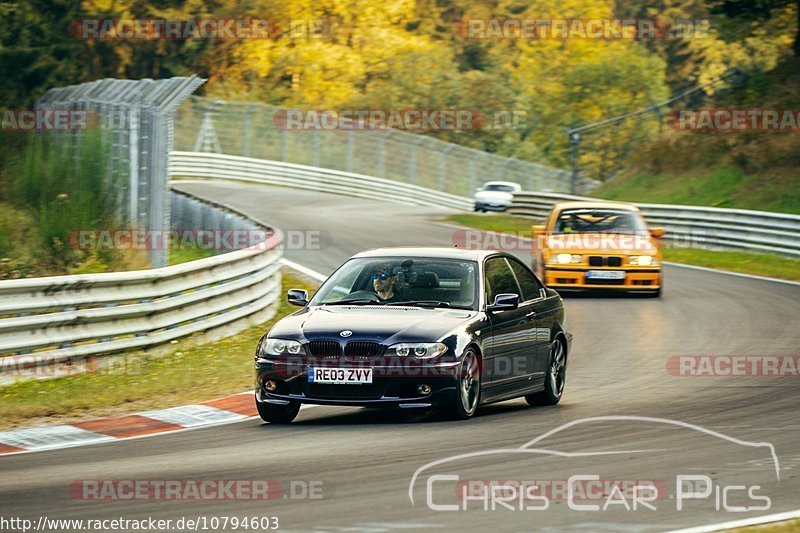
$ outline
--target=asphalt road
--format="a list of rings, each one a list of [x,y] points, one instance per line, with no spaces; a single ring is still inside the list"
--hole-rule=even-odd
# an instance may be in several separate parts
[[[524,531],[660,531],[800,508],[800,430],[798,377],[677,377],[666,370],[669,357],[680,355],[797,355],[800,344],[800,286],[667,266],[664,299],[628,297],[567,297],[568,324],[576,337],[570,356],[565,397],[557,408],[530,408],[521,400],[484,407],[474,419],[464,422],[442,421],[437,415],[337,407],[315,407],[303,411],[292,426],[271,426],[254,419],[223,426],[107,444],[0,458],[0,515],[34,518],[157,518],[278,516],[283,531],[384,531],[406,529]],[[377,190],[375,201],[302,191],[241,184],[190,183],[178,188],[236,207],[284,230],[321,231],[320,249],[287,249],[285,257],[327,275],[351,254],[365,248],[389,245],[451,245],[454,228],[431,222],[448,211],[393,204]],[[559,483],[574,475],[597,475],[603,480],[634,482],[654,480],[660,498],[629,511],[617,496],[614,504],[577,498],[575,504],[600,504],[600,511],[574,510],[557,491],[548,494],[548,509],[533,510],[544,502],[530,499],[488,505],[473,499],[466,510],[431,510],[426,483],[432,482],[431,504],[457,504],[454,482],[429,477],[434,474],[458,475],[462,483],[517,479]],[[272,502],[220,501],[85,502],[69,496],[68,485],[82,479],[271,479],[280,481],[284,493]],[[679,475],[709,476],[714,484],[709,497],[685,501],[679,512],[675,484]],[[499,449],[507,451],[454,460],[423,471],[408,496],[413,473],[430,462],[462,454]],[[541,439],[534,448],[559,451],[562,455],[512,450],[571,421],[578,423]],[[766,501],[744,496],[737,486],[751,488],[751,496],[768,496],[769,510],[724,511],[723,505],[764,506]],[[321,486],[321,498],[303,498],[303,485]],[[747,443],[772,443],[780,466],[780,480],[768,448]],[[583,420],[609,416],[650,418],[629,420]],[[499,497],[514,497],[510,490]]]

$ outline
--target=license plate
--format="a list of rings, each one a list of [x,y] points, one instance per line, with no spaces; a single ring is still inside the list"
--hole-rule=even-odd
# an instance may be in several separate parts
[[[348,368],[310,367],[308,371],[308,380],[310,383],[329,384],[372,384],[373,369],[355,368]]]
[[[586,273],[586,278],[589,279],[616,280],[620,280],[625,278],[625,271],[615,271],[595,270],[591,270]]]

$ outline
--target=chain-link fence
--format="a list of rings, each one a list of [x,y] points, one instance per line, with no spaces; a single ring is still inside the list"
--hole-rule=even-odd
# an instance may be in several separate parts
[[[230,102],[192,97],[176,112],[176,151],[211,152],[293,163],[344,171],[395,180],[457,195],[471,197],[477,187],[489,180],[517,181],[525,190],[568,192],[571,188],[569,172],[539,164],[496,155],[435,139],[429,136],[390,129],[324,129],[298,130],[281,127],[280,115],[287,110],[272,105]]]
[[[37,110],[64,110],[85,112],[88,117],[87,128],[98,126],[108,147],[108,153],[106,178],[114,195],[118,221],[140,229],[166,229],[170,227],[168,184],[168,157],[174,143],[173,113],[182,101],[206,81],[193,76],[156,80],[126,80],[108,79],[48,90],[36,103]],[[150,260],[152,267],[166,266],[168,250],[152,250]],[[57,133],[59,142],[63,142],[66,150],[86,129],[77,129],[67,134]]]

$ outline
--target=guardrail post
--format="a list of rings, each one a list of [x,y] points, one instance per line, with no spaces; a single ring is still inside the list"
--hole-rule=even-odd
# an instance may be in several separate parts
[[[421,136],[417,139],[411,143],[411,147],[410,154],[408,162],[408,167],[409,183],[417,183],[417,156],[418,148],[424,141],[427,137]]]
[[[252,112],[256,107],[253,105],[249,105],[246,111],[243,122],[242,156],[249,157],[250,153],[250,139],[251,117]]]
[[[311,147],[312,151],[311,158],[311,165],[315,167],[319,167],[320,137],[320,129],[314,129],[312,135],[312,140]]]
[[[392,135],[393,131],[389,129],[389,131],[381,135],[378,141],[377,158],[377,176],[383,178],[385,177],[385,141]]]
[[[445,191],[446,179],[446,157],[450,150],[451,150],[457,145],[450,144],[440,153],[439,162],[439,173],[437,185],[438,190]]]
[[[486,153],[477,153],[470,161],[470,172],[468,186],[468,194],[471,194],[477,187],[477,164],[480,159],[486,155]]]
[[[128,111],[129,121],[129,199],[129,205],[128,222],[134,228],[137,224],[138,219],[139,183],[139,119],[138,115],[139,107],[135,108],[131,106]]]
[[[347,132],[346,150],[347,148],[347,165],[346,167],[348,172],[353,172],[353,161],[355,145],[355,134],[352,129]]]

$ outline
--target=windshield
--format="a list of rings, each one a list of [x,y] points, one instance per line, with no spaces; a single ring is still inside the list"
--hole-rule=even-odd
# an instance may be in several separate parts
[[[484,191],[494,191],[511,192],[515,192],[515,187],[511,185],[499,184],[488,184],[484,186]]]
[[[553,229],[553,234],[581,233],[604,233],[643,234],[648,231],[642,218],[637,212],[622,210],[600,209],[572,209],[562,211],[558,216]]]
[[[476,271],[478,266],[475,262],[450,259],[395,257],[378,258],[358,258],[349,260],[326,281],[311,300],[310,305],[415,305],[423,307],[447,307],[469,309],[477,309]]]

